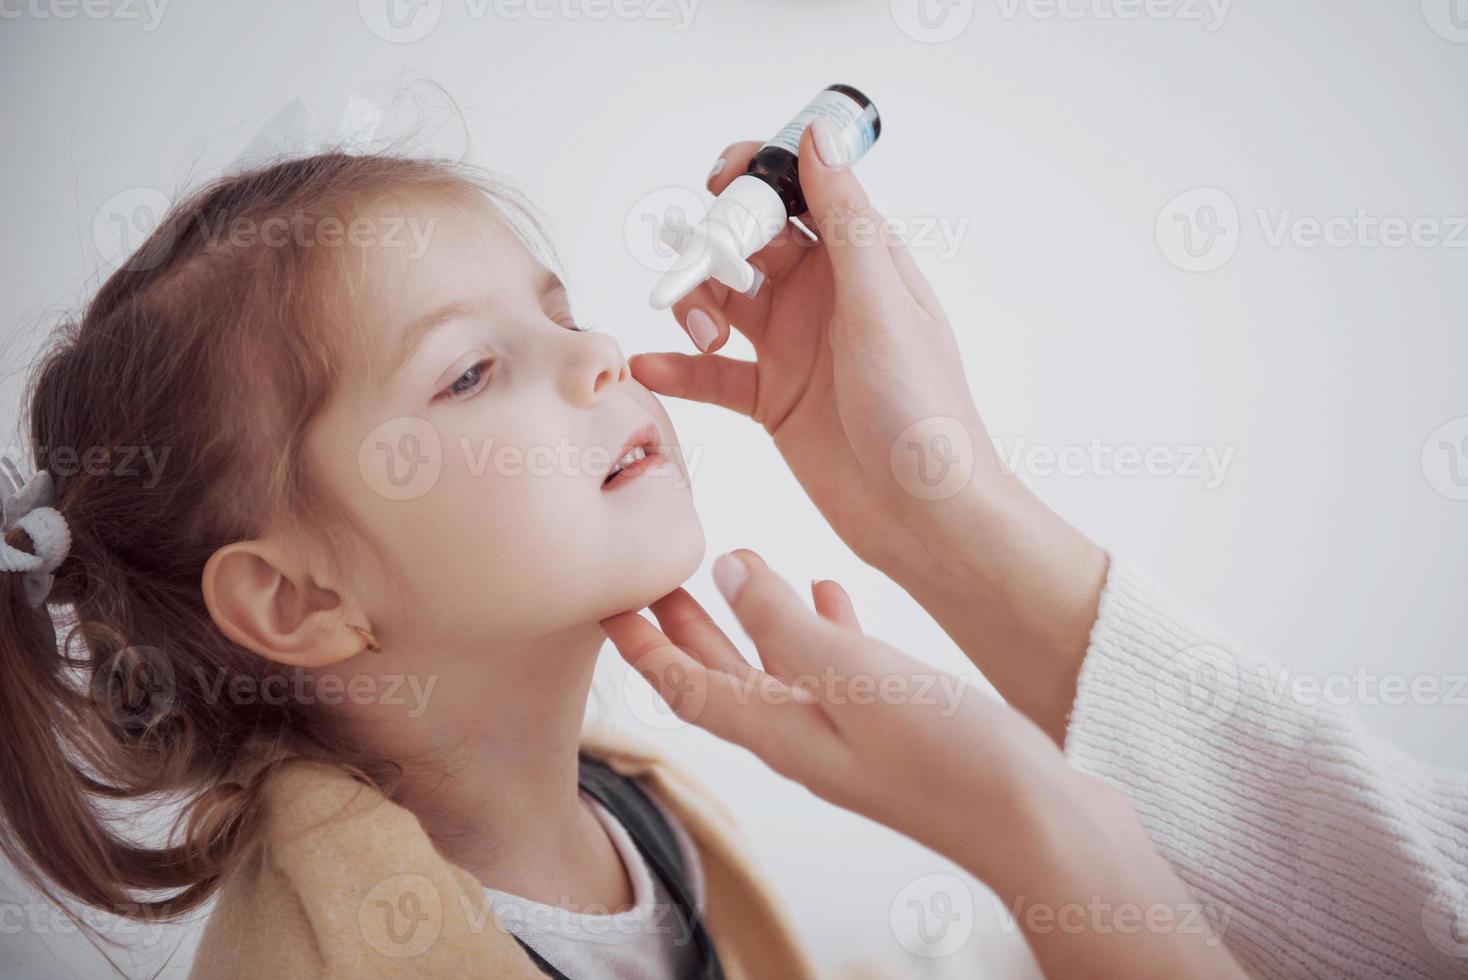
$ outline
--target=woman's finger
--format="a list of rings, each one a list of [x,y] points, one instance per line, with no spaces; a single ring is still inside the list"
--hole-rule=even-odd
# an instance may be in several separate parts
[[[827,724],[809,705],[799,702],[788,686],[749,665],[748,677],[740,679],[722,670],[711,670],[683,650],[637,612],[631,610],[603,620],[601,625],[621,656],[645,679],[679,718],[752,751],[778,771],[787,771],[791,749],[799,750],[811,740],[814,732],[827,730]]]
[[[904,297],[908,296],[907,286],[897,269],[883,233],[885,220],[873,206],[865,190],[851,169],[828,166],[817,151],[813,132],[807,127],[799,143],[799,171],[801,186],[810,209],[810,216],[829,258],[838,293],[850,303],[880,308],[890,305],[892,292],[899,289]]]
[[[667,352],[636,354],[628,362],[634,378],[645,387],[658,394],[719,405],[747,416],[755,413],[758,385],[756,363],[714,354],[691,355]]]
[[[649,607],[667,638],[689,652],[710,669],[721,670],[735,676],[743,676],[754,669],[697,601],[682,587],[656,601]]]
[[[842,586],[832,580],[814,581],[811,586],[813,602],[817,613],[827,620],[857,635],[862,633],[852,602]]]
[[[815,614],[784,580],[769,569],[758,555],[746,549],[739,549],[716,559],[713,568],[715,582],[757,650],[765,666],[787,677],[819,673],[831,663],[832,655],[837,652],[833,643],[833,626]]]

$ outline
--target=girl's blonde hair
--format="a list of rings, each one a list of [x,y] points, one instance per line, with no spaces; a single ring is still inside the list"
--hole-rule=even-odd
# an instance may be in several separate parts
[[[36,467],[52,470],[56,507],[70,524],[73,542],[48,599],[62,619],[27,604],[19,575],[2,576],[7,623],[0,630],[0,846],[26,879],[59,905],[67,898],[136,919],[172,918],[200,906],[258,835],[260,789],[272,770],[294,759],[324,760],[376,781],[392,767],[359,754],[302,704],[266,698],[230,699],[230,679],[266,682],[275,665],[230,641],[212,622],[201,591],[201,571],[216,548],[259,534],[280,509],[313,530],[351,529],[301,448],[308,425],[330,398],[340,375],[343,343],[321,296],[340,295],[342,269],[311,229],[329,221],[339,226],[373,199],[417,192],[484,195],[548,250],[541,223],[519,195],[467,164],[393,156],[326,153],[220,178],[173,207],[136,253],[104,282],[78,321],[68,322],[29,380],[25,410]],[[152,847],[117,832],[117,805],[170,798],[185,803],[167,843]],[[291,220],[298,233],[279,238],[221,235],[220,229],[259,228],[270,218]],[[6,543],[31,550],[24,530],[8,533]]]

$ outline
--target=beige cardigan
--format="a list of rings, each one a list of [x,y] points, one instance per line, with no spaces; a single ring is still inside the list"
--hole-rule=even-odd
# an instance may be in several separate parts
[[[224,882],[193,962],[191,977],[487,977],[544,980],[544,976],[493,915],[474,876],[440,856],[412,813],[343,773],[317,764],[282,769],[267,784],[263,841]],[[684,826],[701,856],[705,885],[705,920],[729,980],[815,977],[814,967],[792,931],[790,914],[764,879],[729,810],[689,774],[628,733],[603,726],[586,731],[580,747],[622,774],[637,778]]]

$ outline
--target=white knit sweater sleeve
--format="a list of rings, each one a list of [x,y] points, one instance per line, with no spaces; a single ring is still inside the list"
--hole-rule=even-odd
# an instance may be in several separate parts
[[[1113,556],[1069,721],[1065,752],[1074,765],[1125,791],[1151,836],[1243,965],[1265,977],[1468,977],[1468,774],[1429,768],[1367,734],[1356,715],[1285,683],[1287,675],[1189,614],[1126,559]]]

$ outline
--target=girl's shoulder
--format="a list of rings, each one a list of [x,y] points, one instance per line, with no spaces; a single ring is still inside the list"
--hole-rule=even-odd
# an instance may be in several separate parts
[[[194,960],[190,976],[378,977],[414,975],[498,976],[544,980],[509,935],[487,920],[478,898],[479,884],[471,874],[442,858],[414,814],[343,770],[317,763],[285,765],[270,776],[263,794],[262,831],[258,844],[223,881]]]

